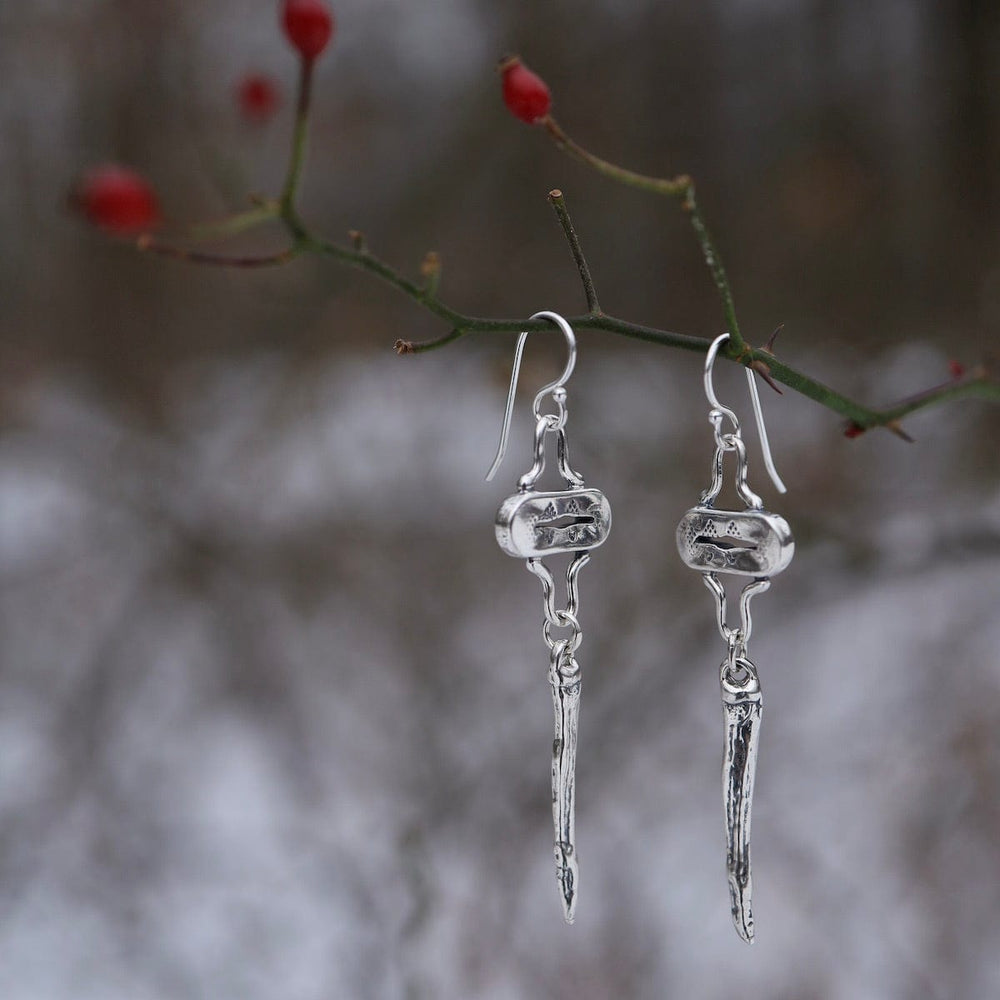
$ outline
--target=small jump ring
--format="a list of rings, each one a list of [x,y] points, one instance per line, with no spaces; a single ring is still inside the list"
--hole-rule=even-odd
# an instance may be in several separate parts
[[[565,642],[569,654],[575,653],[582,641],[582,631],[575,616],[564,610],[556,611],[554,623],[547,619],[543,622],[543,635],[550,650],[554,650],[558,644]],[[554,639],[549,631],[553,624],[557,627],[569,627],[573,629],[573,634],[565,639]]]
[[[759,678],[756,667],[746,656],[737,656],[732,662],[728,659],[722,663],[720,670],[720,681],[723,689],[732,694],[743,694],[759,689]]]

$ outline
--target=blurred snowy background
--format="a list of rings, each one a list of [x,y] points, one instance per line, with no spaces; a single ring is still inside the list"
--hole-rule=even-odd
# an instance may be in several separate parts
[[[723,863],[717,639],[710,596],[676,556],[673,527],[707,482],[712,447],[696,357],[584,332],[569,401],[574,464],[612,499],[616,527],[581,578],[584,687],[577,818],[582,877],[577,925],[563,925],[553,876],[548,780],[552,722],[538,583],[494,544],[493,510],[528,464],[527,400],[561,365],[561,338],[531,338],[508,460],[491,486],[481,481],[495,448],[514,337],[470,338],[426,357],[396,358],[391,343],[443,332],[416,307],[363,276],[314,260],[265,274],[206,271],[141,257],[90,232],[61,207],[73,174],[95,161],[121,159],[151,176],[176,222],[213,218],[280,184],[294,62],[275,30],[275,3],[32,0],[0,6],[0,611],[0,995],[6,1000],[466,1000],[699,997],[979,1000],[1000,994],[1000,455],[1000,412],[978,403],[955,404],[908,420],[915,446],[881,432],[847,442],[834,416],[793,394],[764,396],[775,458],[791,492],[774,496],[751,442],[752,482],[796,530],[796,560],[756,604],[754,643],[766,700],[753,835],[758,943],[749,950],[731,928]],[[413,272],[427,248],[444,256],[443,297],[476,315],[582,311],[578,280],[544,194],[563,188],[609,312],[706,337],[722,330],[717,300],[678,210],[590,176],[501,109],[493,62],[516,50],[552,84],[562,124],[597,151],[648,172],[692,171],[731,274],[745,332],[758,344],[782,321],[781,356],[859,398],[880,404],[947,378],[949,358],[973,364],[994,350],[1000,320],[998,10],[986,0],[944,2],[519,3],[343,1],[336,44],[322,61],[304,211],[326,233],[362,228],[376,251]],[[273,73],[286,87],[285,112],[264,128],[241,122],[232,89],[252,69]],[[719,368],[718,389],[750,422],[741,374]]]

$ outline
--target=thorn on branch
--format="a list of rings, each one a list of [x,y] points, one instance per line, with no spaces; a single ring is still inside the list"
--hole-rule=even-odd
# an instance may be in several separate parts
[[[892,433],[908,443],[914,443],[914,438],[904,431],[899,420],[892,420],[885,425]]]
[[[895,435],[908,443],[914,443],[914,439],[903,429],[899,420],[891,420],[882,424],[878,424],[874,426],[883,426]],[[861,425],[854,421],[849,421],[845,427],[844,432],[844,436],[850,439],[858,438],[870,428]]]
[[[774,345],[777,337],[782,331],[784,327],[784,323],[780,323],[774,330],[768,339],[765,346],[761,349],[770,354],[774,354]]]
[[[754,359],[750,364],[750,368],[758,374],[778,395],[783,395],[783,391],[771,376],[769,366],[764,362],[758,359]]]

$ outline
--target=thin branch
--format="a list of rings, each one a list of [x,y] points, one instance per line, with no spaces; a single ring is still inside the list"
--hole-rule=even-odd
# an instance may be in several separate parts
[[[468,333],[505,333],[548,329],[547,321],[518,318],[488,318],[466,315],[427,294],[427,290],[372,254],[362,242],[356,241],[363,248],[345,247],[305,232],[296,246],[271,256],[242,258],[216,256],[158,244],[148,238],[139,240],[141,248],[187,262],[249,268],[284,264],[301,254],[310,252],[331,257],[345,264],[368,272],[448,323],[450,331],[442,337],[422,342],[397,341],[395,348],[399,354],[424,353],[446,346]],[[779,359],[765,349],[748,349],[742,358],[734,358],[720,351],[720,355],[752,368],[766,378],[779,382],[839,414],[863,430],[883,426],[899,434],[898,421],[907,414],[950,400],[962,398],[982,398],[1000,402],[1000,384],[984,372],[939,386],[883,410],[865,407]],[[603,313],[569,317],[573,328],[602,331],[662,346],[702,353],[707,352],[711,340],[642,325]]]
[[[1000,401],[1000,383],[983,374],[958,384],[951,382],[901,404],[882,410],[866,407],[780,360],[766,349],[749,349],[740,360],[723,355],[791,388],[866,429],[880,426],[891,427],[905,414],[952,399],[977,397]],[[548,325],[542,320],[480,318],[460,313],[439,300],[427,298],[420,287],[366,249],[359,251],[311,236],[305,237],[304,249],[321,253],[373,274],[447,322],[452,330],[441,338],[414,344],[404,341],[398,353],[422,353],[442,347],[469,333],[502,333],[544,329]],[[711,340],[641,325],[602,313],[567,318],[575,329],[598,330],[659,345],[701,353],[707,353]]]
[[[467,331],[457,328],[440,338],[419,342],[408,341],[400,339],[395,342],[394,349],[398,355],[421,353],[437,349],[462,337]]]
[[[311,104],[313,69],[315,64],[313,59],[303,58],[300,63],[300,69],[295,118],[290,155],[280,201],[282,216],[291,227],[296,223],[295,202],[301,180],[308,140],[309,113]]]
[[[148,252],[191,263],[239,269],[249,269],[282,265],[290,262],[302,252],[300,248],[294,246],[270,255],[256,256],[230,256],[202,252],[160,243],[147,234],[143,234],[135,241],[139,251]]]
[[[568,243],[573,257],[579,271],[583,286],[589,312],[593,315],[599,315],[601,311],[597,295],[589,268],[567,210],[562,192],[558,188],[549,192],[548,198],[555,211]]]
[[[692,184],[691,177],[682,174],[670,179],[640,174],[612,163],[597,156],[576,143],[561,127],[551,115],[547,115],[540,123],[561,148],[594,169],[608,177],[628,186],[658,194],[678,198],[684,198]]]
[[[443,347],[469,333],[499,333],[541,330],[549,326],[545,321],[516,318],[485,318],[465,315],[436,297],[441,265],[437,254],[427,254],[420,269],[424,281],[420,285],[371,253],[361,232],[350,232],[351,246],[343,246],[311,233],[298,215],[295,202],[301,180],[307,139],[313,63],[302,61],[295,124],[283,193],[278,201],[261,201],[258,208],[205,228],[205,234],[230,235],[272,218],[282,221],[293,239],[292,246],[275,254],[253,257],[233,257],[168,246],[145,234],[136,242],[139,249],[187,262],[237,268],[252,268],[282,265],[305,253],[322,255],[367,272],[415,302],[449,325],[449,333],[424,342],[396,341],[395,348],[399,354],[423,353]],[[753,369],[775,387],[778,381],[846,418],[858,432],[881,425],[906,438],[898,422],[909,413],[958,398],[982,398],[1000,402],[1000,384],[981,369],[969,376],[933,388],[881,410],[865,407],[773,356],[773,336],[764,349],[753,349],[740,337],[729,281],[695,200],[694,186],[690,177],[658,178],[638,174],[596,157],[570,139],[550,116],[542,124],[560,146],[599,172],[629,186],[681,199],[722,300],[730,337],[721,355]],[[575,328],[602,331],[667,347],[706,353],[710,340],[633,323],[601,312],[590,272],[560,192],[554,191],[548,196],[561,224],[583,282],[589,313],[569,320]]]
[[[212,222],[192,226],[186,233],[191,240],[204,240],[219,239],[238,234],[255,227],[266,221],[274,220],[280,218],[280,206],[275,200],[265,200],[250,209]]]
[[[998,384],[992,380],[984,369],[980,369],[960,379],[956,379],[908,397],[882,411],[887,423],[900,420],[904,417],[928,405],[928,401],[935,404],[958,398],[975,398],[998,399]]]
[[[464,332],[496,333],[544,330],[550,327],[547,321],[516,318],[485,318],[466,315],[448,306],[438,298],[428,296],[425,289],[370,252],[367,248],[358,250],[306,233],[301,244],[301,250],[329,256],[345,264],[367,271],[404,294],[453,327]],[[586,314],[571,319],[572,326],[584,329],[601,330],[661,345],[701,352],[707,352],[710,340],[639,325],[601,313],[597,315]],[[440,340],[428,341],[427,345],[437,346],[455,339],[449,335]],[[432,346],[425,346],[420,350],[430,350]]]
[[[696,201],[694,183],[690,182],[681,208],[687,213],[702,252],[703,257],[715,283],[722,301],[723,311],[729,334],[728,349],[742,359],[749,349],[740,332],[731,288],[721,259],[708,230]]]
[[[749,349],[740,332],[732,293],[723,264],[702,216],[696,200],[694,183],[690,175],[682,174],[672,178],[655,177],[637,173],[600,158],[574,141],[549,114],[540,122],[559,147],[596,171],[624,185],[680,200],[693,228],[703,256],[722,300],[723,311],[730,338],[727,345],[727,351],[731,358],[743,360]]]

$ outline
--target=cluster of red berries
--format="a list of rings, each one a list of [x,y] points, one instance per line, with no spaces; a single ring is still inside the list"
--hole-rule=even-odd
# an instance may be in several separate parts
[[[79,180],[72,194],[72,204],[89,221],[111,233],[126,235],[149,230],[159,222],[160,210],[156,194],[146,180],[133,170],[116,164],[110,164],[92,169]],[[307,70],[328,45],[335,31],[335,20],[329,5],[323,0],[283,0],[281,8],[281,26],[288,41],[299,54]],[[546,120],[551,107],[551,96],[548,86],[515,55],[501,61],[502,92],[505,105],[515,117],[529,124],[535,124]],[[266,75],[254,73],[246,76],[237,86],[236,97],[244,116],[253,121],[261,122],[271,117],[280,104],[280,92],[274,81]]]
[[[149,183],[134,170],[117,164],[107,164],[90,170],[78,180],[71,195],[71,205],[89,221],[113,235],[131,235],[152,229],[160,220],[160,210],[157,196]],[[305,63],[311,65],[326,48],[334,34],[335,22],[331,9],[324,0],[284,0],[281,10],[281,24],[286,37]],[[261,74],[250,74],[239,83],[236,94],[240,109],[247,118],[256,121],[267,120],[277,109],[281,100],[278,88],[271,78]]]

